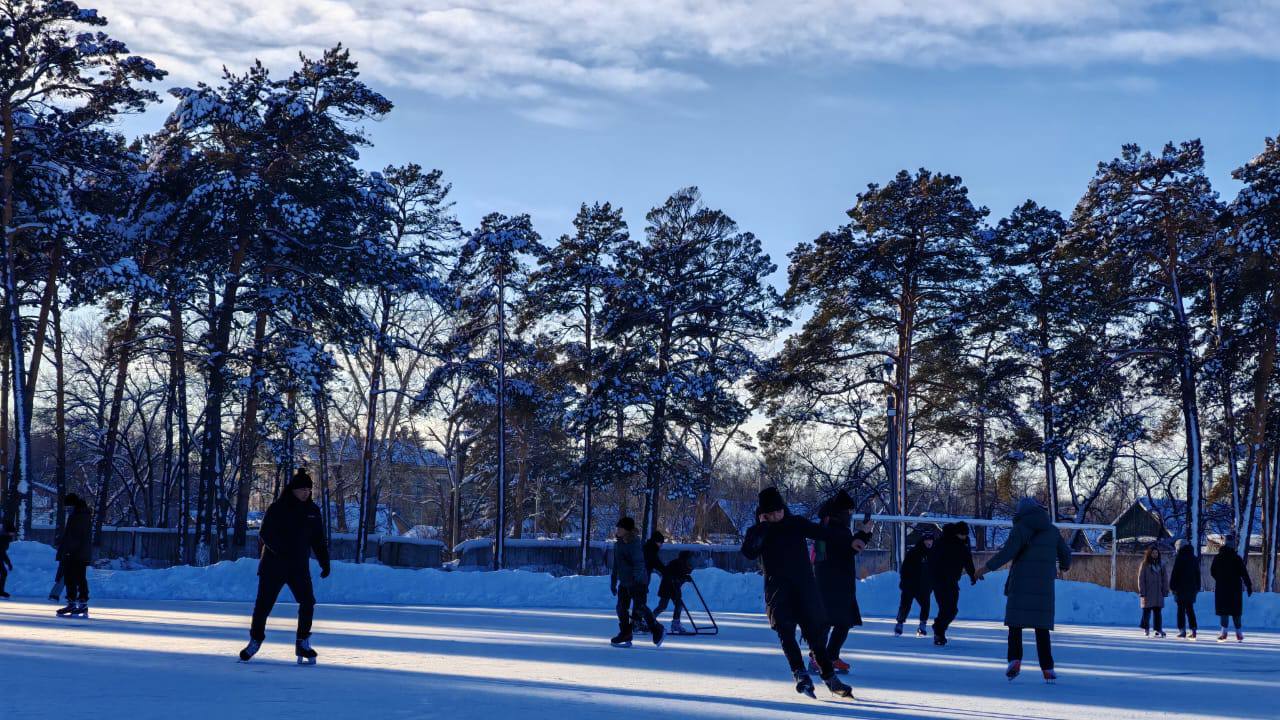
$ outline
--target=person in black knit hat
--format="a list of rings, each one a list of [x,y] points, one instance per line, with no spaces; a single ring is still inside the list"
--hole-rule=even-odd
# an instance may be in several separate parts
[[[57,559],[66,585],[67,605],[55,612],[58,617],[89,617],[88,607],[89,591],[87,570],[92,561],[92,514],[87,501],[74,492],[64,496],[64,505],[71,509],[62,535],[58,543]]]
[[[938,611],[933,624],[934,644],[940,646],[947,645],[946,631],[957,616],[960,591],[960,579],[965,574],[969,575],[971,585],[976,583],[976,572],[969,543],[969,526],[964,520],[944,525],[941,537],[935,541],[928,558],[927,567],[931,575],[932,592],[937,602]]]
[[[827,627],[824,608],[809,556],[807,540],[835,541],[830,528],[791,514],[778,490],[771,487],[760,492],[755,515],[757,521],[746,533],[741,549],[742,554],[751,560],[759,560],[764,578],[764,597],[771,628],[777,633],[795,680],[797,692],[814,697],[814,685],[806,669],[796,637],[796,628],[800,628],[819,668],[822,680],[834,695],[852,697],[851,688],[838,678],[826,649]]]
[[[894,629],[895,636],[902,636],[904,624],[914,602],[920,606],[919,624],[915,635],[925,637],[930,610],[930,601],[932,590],[932,576],[929,566],[929,558],[935,539],[934,531],[926,528],[920,532],[920,537],[916,544],[905,553],[900,569],[900,601]]]
[[[240,659],[247,662],[256,654],[265,638],[265,624],[281,589],[287,585],[299,606],[295,650],[299,664],[314,664],[317,654],[309,645],[315,604],[309,563],[312,552],[321,566],[321,579],[329,577],[331,566],[321,511],[311,499],[312,481],[306,470],[299,468],[280,497],[270,505],[264,517],[259,534],[261,557],[258,570],[259,582],[250,631],[250,642],[240,653]]]
[[[855,533],[850,527],[851,515],[856,503],[844,490],[820,504],[818,512],[820,522],[831,532],[831,539],[814,541],[814,570],[826,612],[826,618],[831,627],[826,645],[827,653],[837,673],[849,672],[849,665],[839,657],[851,628],[863,625],[856,595],[857,582],[855,557],[871,539],[871,525],[869,521],[863,523]],[[810,670],[818,670],[815,654],[810,652]]]
[[[666,630],[657,621],[646,604],[649,576],[645,563],[644,552],[634,519],[630,517],[621,517],[615,527],[615,545],[610,587],[617,600],[615,607],[619,624],[619,633],[610,640],[613,647],[631,647],[633,636],[633,615],[641,618],[651,631],[653,645],[661,647]]]

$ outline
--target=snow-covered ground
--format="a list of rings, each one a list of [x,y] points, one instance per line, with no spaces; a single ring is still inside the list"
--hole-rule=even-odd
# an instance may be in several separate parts
[[[318,610],[315,641],[321,664],[311,669],[293,665],[291,639],[296,605],[281,604],[270,624],[268,644],[253,662],[240,665],[233,656],[246,640],[248,602],[95,600],[92,621],[54,619],[52,602],[23,599],[0,603],[0,719],[23,720],[70,717],[133,720],[194,720],[240,718],[395,718],[467,720],[626,718],[798,718],[816,716],[881,720],[923,718],[1018,720],[1060,718],[1275,718],[1280,665],[1280,636],[1251,632],[1245,644],[1143,639],[1132,629],[1064,625],[1055,636],[1059,684],[1041,683],[1028,646],[1028,671],[1012,684],[1003,678],[1004,630],[994,623],[961,621],[953,630],[954,643],[940,650],[924,639],[891,637],[889,622],[875,619],[851,637],[847,654],[858,702],[810,700],[794,693],[774,637],[759,614],[724,614],[719,637],[676,637],[660,649],[639,644],[631,650],[612,649],[605,640],[617,627],[608,610],[350,605],[323,605]]]

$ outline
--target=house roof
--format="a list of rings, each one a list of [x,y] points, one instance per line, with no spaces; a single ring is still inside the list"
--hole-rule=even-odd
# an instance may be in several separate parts
[[[1113,521],[1117,528],[1117,534],[1121,540],[1142,536],[1136,524],[1124,521],[1134,512],[1143,512],[1163,528],[1168,538],[1185,537],[1187,502],[1174,498],[1153,498],[1143,497],[1138,500]],[[1233,511],[1229,503],[1213,503],[1205,506],[1203,513],[1206,532],[1210,534],[1225,535],[1234,531]],[[1255,513],[1250,534],[1262,534],[1261,513]]]
[[[447,467],[448,463],[446,459],[435,451],[421,447],[405,440],[396,439],[389,442],[376,442],[374,450],[375,457],[388,458],[395,464],[420,467]],[[338,461],[343,463],[358,462],[363,458],[363,444],[352,436],[331,442],[331,454],[337,457]],[[309,458],[317,458],[314,447],[308,447],[305,453]]]

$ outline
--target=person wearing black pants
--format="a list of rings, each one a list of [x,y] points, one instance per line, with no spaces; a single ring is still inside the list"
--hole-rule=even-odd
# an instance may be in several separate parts
[[[1223,642],[1228,638],[1228,619],[1233,621],[1237,642],[1243,642],[1244,638],[1241,624],[1243,605],[1243,597],[1246,591],[1251,597],[1253,590],[1253,584],[1245,564],[1236,551],[1237,537],[1232,533],[1226,539],[1211,565],[1210,572],[1215,581],[1215,612],[1219,616],[1221,627],[1218,641]]]
[[[611,639],[613,647],[631,647],[633,636],[633,618],[638,617],[650,628],[652,641],[658,648],[662,645],[666,630],[656,620],[646,603],[649,578],[643,550],[634,519],[629,517],[621,517],[614,528],[616,538],[611,579],[611,591],[617,596],[616,611],[619,623],[619,634]]]
[[[1045,682],[1056,682],[1056,672],[1051,652],[1050,633],[1054,627],[1055,611],[1055,581],[1059,570],[1067,571],[1071,564],[1071,550],[1051,521],[1048,513],[1034,498],[1025,498],[1017,504],[1013,526],[1006,542],[978,573],[978,579],[1009,564],[1010,570],[1005,585],[1006,605],[1004,623],[1008,629],[1008,646],[1006,676],[1010,681],[1019,675],[1023,658],[1022,641],[1024,628],[1034,628],[1039,662]]]
[[[693,555],[691,551],[682,550],[675,559],[665,565],[659,587],[658,595],[659,599],[658,605],[654,608],[654,616],[660,618],[670,603],[673,607],[673,615],[670,627],[670,632],[677,635],[687,634],[682,624],[682,615],[686,612],[683,598],[682,585],[690,580],[693,569]]]
[[[852,697],[852,690],[838,678],[826,650],[828,627],[821,595],[814,574],[808,549],[808,540],[832,541],[832,533],[825,527],[791,514],[778,490],[771,487],[759,492],[759,502],[754,514],[757,522],[746,532],[740,552],[747,558],[760,561],[764,582],[764,598],[771,628],[776,632],[796,683],[796,691],[814,697],[814,685],[808,673],[796,637],[797,626],[801,629],[818,666],[821,677],[828,689],[837,696]]]
[[[312,481],[305,469],[298,469],[279,499],[272,503],[265,514],[259,534],[262,550],[258,569],[259,583],[250,629],[250,642],[240,653],[240,660],[247,662],[257,653],[266,637],[266,621],[283,587],[288,586],[299,607],[295,646],[295,654],[300,664],[314,664],[317,655],[310,644],[315,602],[310,571],[310,558],[313,552],[320,565],[322,579],[328,577],[331,569],[325,531],[320,510],[311,499]]]
[[[821,504],[818,511],[820,521],[830,534],[830,540],[814,541],[814,569],[830,628],[826,646],[827,655],[838,673],[847,673],[851,666],[841,658],[841,652],[852,627],[863,625],[856,595],[857,582],[856,555],[863,550],[871,538],[869,522],[864,523],[857,532],[850,532],[851,514],[856,504],[847,492],[843,490]],[[818,671],[816,657],[810,653],[810,671]]]
[[[1179,539],[1175,545],[1176,554],[1170,579],[1170,589],[1177,605],[1177,625],[1179,629],[1179,638],[1187,638],[1189,628],[1191,639],[1196,639],[1198,626],[1195,610],[1195,603],[1201,588],[1202,579],[1199,560],[1195,556],[1189,543],[1184,539]]]
[[[947,643],[946,631],[957,616],[960,590],[959,582],[964,573],[969,576],[971,585],[976,583],[976,572],[969,544],[969,527],[964,521],[944,525],[941,538],[935,541],[928,560],[928,569],[931,574],[933,591],[938,607],[933,627],[935,645],[942,646]]]
[[[58,545],[58,561],[65,581],[67,605],[56,611],[56,615],[62,617],[88,617],[89,588],[87,578],[87,568],[92,560],[92,529],[91,512],[87,502],[76,493],[70,493],[64,497],[64,504],[71,509],[62,537]]]
[[[931,571],[928,566],[929,555],[935,541],[933,530],[922,530],[920,540],[905,554],[900,571],[900,602],[894,629],[894,635],[900,635],[913,603],[918,603],[920,608],[919,623],[916,634],[921,637],[925,637],[930,611],[930,599],[932,591]]]

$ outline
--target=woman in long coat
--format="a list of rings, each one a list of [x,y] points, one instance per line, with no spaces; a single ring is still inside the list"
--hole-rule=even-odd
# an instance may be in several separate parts
[[[1138,573],[1138,591],[1142,613],[1140,625],[1146,635],[1150,636],[1151,622],[1154,616],[1154,630],[1157,637],[1166,637],[1163,629],[1162,612],[1165,602],[1165,597],[1170,593],[1170,582],[1166,574],[1159,551],[1156,547],[1149,547],[1144,554]]]
[[[1186,638],[1189,626],[1191,640],[1197,637],[1198,624],[1195,612],[1195,604],[1202,582],[1199,558],[1195,556],[1189,543],[1184,538],[1176,542],[1176,555],[1170,579],[1170,590],[1174,597],[1177,607],[1177,625],[1179,629],[1179,638]]]
[[[1051,649],[1050,631],[1054,628],[1055,605],[1054,584],[1058,570],[1066,571],[1070,568],[1071,552],[1047,513],[1033,498],[1025,498],[1019,502],[1014,518],[1014,525],[1005,544],[979,572],[979,578],[1008,564],[1012,564],[1005,587],[1006,605],[1004,624],[1009,628],[1006,676],[1011,680],[1019,674],[1023,655],[1023,629],[1034,628],[1038,660],[1045,680],[1050,682],[1056,679]]]
[[[857,578],[855,557],[870,540],[870,528],[864,525],[856,532],[851,532],[850,523],[854,502],[847,492],[842,491],[821,505],[818,512],[820,521],[830,532],[829,540],[814,541],[814,568],[828,623],[831,627],[826,644],[827,654],[837,672],[847,673],[850,665],[840,658],[840,653],[852,627],[862,626],[862,619],[856,595]],[[812,653],[810,657],[810,671],[819,667]]]

